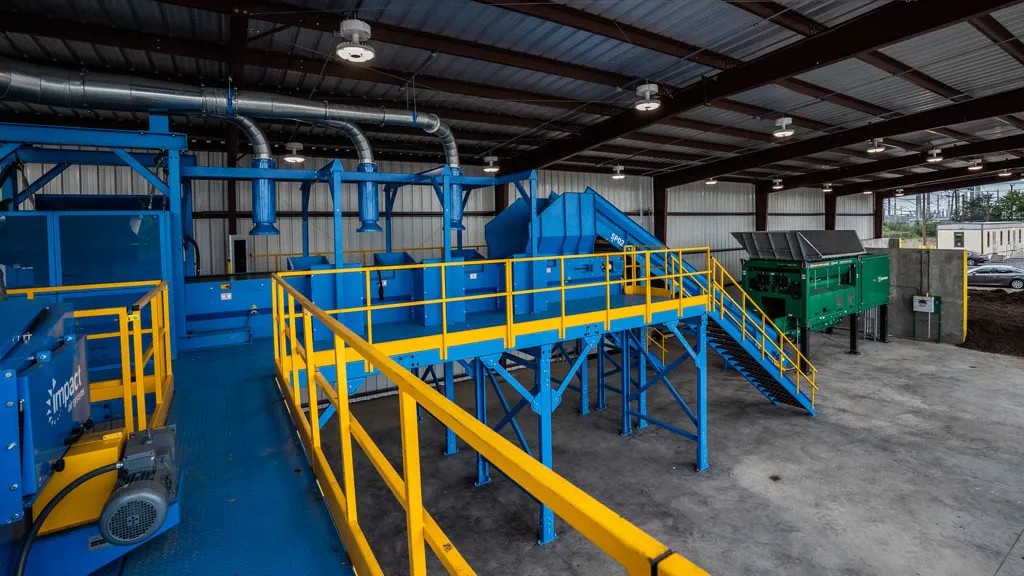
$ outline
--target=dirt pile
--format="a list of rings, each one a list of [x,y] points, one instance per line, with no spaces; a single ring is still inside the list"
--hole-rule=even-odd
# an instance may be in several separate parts
[[[1014,355],[1024,357],[1024,292],[1009,293],[1003,290],[993,290],[989,291],[971,290],[968,296],[968,325],[967,338],[963,346],[967,348],[983,351]]]

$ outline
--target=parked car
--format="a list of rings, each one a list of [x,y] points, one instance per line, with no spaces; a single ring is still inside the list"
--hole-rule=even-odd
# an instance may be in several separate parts
[[[967,282],[969,286],[989,286],[1008,287],[1016,289],[1024,289],[1024,269],[1002,265],[983,265],[968,271]]]
[[[968,266],[978,266],[982,265],[986,263],[990,260],[990,257],[986,255],[972,251],[967,251],[967,262]]]

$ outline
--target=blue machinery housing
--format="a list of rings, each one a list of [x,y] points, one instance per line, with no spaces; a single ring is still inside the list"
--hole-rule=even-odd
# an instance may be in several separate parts
[[[798,350],[736,286],[706,249],[670,249],[593,190],[538,197],[535,171],[492,178],[463,176],[459,169],[446,166],[416,174],[381,173],[370,163],[346,172],[338,159],[316,170],[274,168],[272,162],[247,168],[197,166],[183,135],[169,132],[167,118],[153,115],[147,132],[134,132],[0,124],[0,190],[9,210],[0,214],[0,263],[7,267],[10,288],[153,279],[168,283],[172,351],[225,345],[271,335],[271,281],[264,276],[195,279],[195,255],[185,243],[193,234],[192,183],[198,180],[253,180],[254,234],[274,232],[275,181],[301,182],[303,255],[289,259],[289,271],[278,276],[360,336],[454,399],[456,369],[472,380],[476,393],[476,417],[496,430],[509,429],[526,452],[552,467],[552,416],[568,390],[579,394],[579,413],[590,412],[590,359],[596,360],[597,409],[608,408],[608,392],[619,395],[622,434],[654,424],[695,442],[695,468],[707,468],[707,351],[714,351],[774,404],[789,404],[814,414],[814,370]],[[419,262],[407,253],[391,251],[392,209],[403,186],[431,185],[443,210],[441,258]],[[66,168],[74,164],[129,166],[150,184],[151,193],[82,198],[40,195],[40,191]],[[511,183],[520,196],[486,226],[487,256],[462,246],[462,212],[474,190]],[[357,184],[360,232],[384,231],[385,251],[374,255],[374,266],[344,263],[342,195],[344,183]],[[309,201],[317,184],[325,184],[333,202],[333,258],[309,255]],[[648,413],[647,393],[662,385],[675,400],[683,417]],[[355,395],[374,372],[366,362],[352,361],[347,364],[345,387]],[[20,187],[14,173],[21,162],[53,165],[38,181]],[[696,373],[692,391],[683,391],[671,381],[672,373],[691,360]],[[518,420],[527,407],[537,416],[538,435],[531,447]],[[555,539],[554,513],[541,505],[539,542]],[[478,456],[477,485],[490,482],[490,463]],[[495,394],[503,410],[496,418],[487,413],[487,396]],[[562,358],[569,368],[561,378],[552,377],[551,362]],[[314,343],[331,335],[319,322],[312,323]],[[444,454],[457,452],[455,433],[446,432]],[[664,337],[675,337],[682,351],[668,353]],[[37,211],[19,211],[20,204],[35,196]],[[379,226],[379,188],[384,194],[384,227]],[[58,149],[70,145],[95,147],[92,151]],[[329,409],[320,416],[321,426],[333,416]]]

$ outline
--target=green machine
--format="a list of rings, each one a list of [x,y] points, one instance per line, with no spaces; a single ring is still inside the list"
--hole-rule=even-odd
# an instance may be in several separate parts
[[[887,307],[889,299],[889,256],[885,254],[867,254],[855,232],[851,230],[830,231],[789,231],[733,232],[734,236],[751,257],[743,263],[742,283],[745,291],[783,331],[799,340],[802,351],[807,354],[807,332],[831,329],[847,317],[851,323],[851,353],[857,353],[857,315],[868,309],[879,307],[879,332],[884,342],[887,326]]]

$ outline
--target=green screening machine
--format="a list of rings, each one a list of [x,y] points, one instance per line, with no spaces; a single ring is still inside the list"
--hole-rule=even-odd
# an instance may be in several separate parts
[[[857,315],[871,308],[879,307],[877,331],[881,340],[885,340],[889,294],[889,256],[885,254],[866,254],[857,234],[851,230],[829,231],[784,231],[738,232],[732,233],[751,257],[743,263],[742,283],[744,290],[783,331],[798,339],[803,352],[807,354],[807,332],[831,329],[847,317],[851,322],[850,353],[857,353]]]

